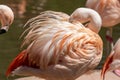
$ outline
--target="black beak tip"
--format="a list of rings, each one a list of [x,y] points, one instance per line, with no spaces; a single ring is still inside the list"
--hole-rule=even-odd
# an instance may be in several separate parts
[[[0,29],[0,34],[6,33],[7,31],[3,29]]]

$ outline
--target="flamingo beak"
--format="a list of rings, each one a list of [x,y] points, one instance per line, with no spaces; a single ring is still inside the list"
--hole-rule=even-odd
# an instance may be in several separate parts
[[[7,31],[3,29],[0,29],[0,34],[6,33]]]
[[[101,73],[101,80],[105,80],[105,73],[109,70],[111,70],[110,65],[113,61],[114,51],[112,51],[106,60],[103,66]]]
[[[116,75],[120,77],[120,69],[117,69],[113,71]]]
[[[0,34],[3,34],[7,32],[9,28],[9,26],[3,26],[5,27],[1,27],[0,32]]]

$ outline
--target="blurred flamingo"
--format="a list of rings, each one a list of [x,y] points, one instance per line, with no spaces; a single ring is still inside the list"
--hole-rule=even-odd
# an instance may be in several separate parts
[[[66,14],[61,12],[49,11],[42,12],[39,16],[33,18],[28,21],[25,26],[29,25],[29,27],[23,34],[28,32],[28,34],[26,35],[23,43],[22,46],[27,46],[27,48],[22,51],[13,61],[8,68],[7,72],[6,73],[7,76],[12,75],[23,75],[25,76],[32,75],[49,80],[73,80],[75,79],[86,72],[91,69],[94,69],[99,63],[101,59],[102,55],[102,51],[103,45],[102,41],[100,37],[97,33],[99,32],[102,22],[100,17],[98,13],[95,11],[91,9],[83,8],[78,8],[69,16]],[[89,22],[86,27],[81,24],[82,23],[79,22],[83,20]]]
[[[119,22],[120,24],[120,12],[119,14],[120,10],[120,0],[87,0],[86,5],[88,8],[91,8],[95,10],[101,15],[102,21],[102,26],[104,27],[108,27],[109,28],[107,32],[106,33],[106,37],[109,42],[108,44],[108,46],[110,42],[111,44],[111,50],[113,48],[113,44],[112,31],[112,27],[118,24]]]
[[[12,23],[14,19],[14,15],[12,9],[9,7],[5,5],[0,5],[0,14],[1,26],[2,26],[0,30],[0,34],[2,34],[8,31],[9,27]]]
[[[120,76],[120,38],[119,38],[114,47],[110,54],[106,60],[104,65],[102,69],[101,76],[102,74],[102,80],[106,77],[104,77],[106,72],[106,71],[113,70],[115,71],[113,72],[119,76]]]

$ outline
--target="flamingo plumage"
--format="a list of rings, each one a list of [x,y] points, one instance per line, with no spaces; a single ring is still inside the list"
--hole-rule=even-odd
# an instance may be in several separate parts
[[[94,69],[99,63],[101,59],[102,55],[103,44],[102,40],[98,34],[99,31],[102,23],[101,19],[98,13],[95,11],[91,9],[83,8],[79,8],[75,10],[71,16],[69,16],[63,12],[47,11],[42,12],[40,15],[29,20],[26,24],[27,27],[27,25],[29,26],[27,30],[26,29],[24,33],[28,33],[27,34],[24,39],[22,46],[27,46],[13,61],[8,68],[6,75],[9,76],[10,74],[17,75],[22,75],[26,76],[28,75],[32,75],[49,80],[74,80],[89,70]],[[79,22],[83,19],[86,21],[93,21],[87,24],[88,27],[86,27]],[[96,29],[97,31],[92,30],[91,31],[92,27],[91,25],[96,25],[93,27],[98,27],[100,28]],[[79,17],[79,20],[76,16],[75,18],[76,15],[83,17],[81,18]],[[94,20],[98,21],[99,22],[94,22]],[[83,15],[87,15],[88,16],[83,16]]]
[[[8,30],[10,26],[13,22],[14,18],[14,14],[11,8],[6,5],[0,5],[0,19],[1,23],[0,34],[6,33]]]
[[[102,26],[108,28],[108,31],[106,33],[106,38],[109,42],[110,44],[111,42],[111,50],[113,48],[113,44],[112,31],[112,27],[120,23],[120,13],[119,15],[120,9],[120,0],[87,0],[86,5],[86,7],[91,8],[97,11],[100,15],[102,19]]]
[[[114,70],[114,73],[118,75],[119,77],[120,75],[120,37],[115,44],[115,47],[114,45],[113,49],[110,54],[107,58],[104,65],[103,66],[102,70],[101,75],[102,80],[106,77],[105,76],[106,71]]]

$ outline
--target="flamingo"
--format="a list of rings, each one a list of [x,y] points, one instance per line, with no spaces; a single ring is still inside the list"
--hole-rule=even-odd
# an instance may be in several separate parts
[[[111,44],[111,50],[113,48],[113,44],[112,33],[112,27],[120,23],[120,13],[119,15],[120,9],[120,0],[87,0],[86,5],[86,7],[91,8],[97,11],[100,15],[102,19],[102,25],[103,27],[107,27],[108,29],[108,31],[106,33],[106,39],[109,41],[108,46],[110,42]]]
[[[14,19],[14,15],[12,9],[6,5],[0,5],[0,15],[1,25],[2,27],[0,29],[0,34],[6,33],[8,31],[9,27],[12,23]]]
[[[31,75],[46,79],[47,80],[75,80],[75,79],[89,70],[94,69],[99,63],[101,59],[103,50],[103,44],[102,40],[98,34],[99,31],[102,23],[101,18],[97,12],[91,9],[83,8],[78,8],[69,16],[66,14],[62,12],[51,11],[47,11],[41,12],[41,14],[29,20],[28,21],[25,25],[25,26],[29,26],[29,28],[27,28],[23,34],[28,33],[25,37],[23,42],[22,47],[26,46],[26,47],[12,62],[9,66],[6,73],[7,76],[14,75],[22,75],[26,76]],[[79,22],[83,20],[86,21],[90,21],[86,27]]]
[[[114,73],[118,75],[119,77],[120,75],[120,37],[117,42],[116,42],[114,47],[110,54],[106,60],[104,65],[102,69],[101,76],[102,74],[102,80],[106,77],[104,77],[106,72],[107,71],[114,70]]]

